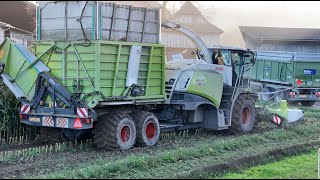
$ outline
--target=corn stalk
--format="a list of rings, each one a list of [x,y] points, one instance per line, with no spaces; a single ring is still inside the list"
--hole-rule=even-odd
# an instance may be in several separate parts
[[[18,108],[20,107],[20,103],[15,97],[9,89],[7,88],[3,82],[0,82],[0,145],[3,144],[8,144],[21,143],[32,140],[36,137],[38,131],[36,127],[26,126],[28,125],[22,124],[20,122]]]

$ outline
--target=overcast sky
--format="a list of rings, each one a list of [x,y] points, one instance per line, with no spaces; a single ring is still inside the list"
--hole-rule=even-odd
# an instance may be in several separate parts
[[[238,8],[247,7],[267,7],[265,6],[272,7],[280,7],[278,6],[297,8],[319,8],[320,4],[320,1],[196,1],[204,5],[211,5],[217,7],[234,7]],[[158,1],[162,3],[164,1]],[[172,4],[175,1],[171,1]],[[178,1],[175,2],[178,3]]]

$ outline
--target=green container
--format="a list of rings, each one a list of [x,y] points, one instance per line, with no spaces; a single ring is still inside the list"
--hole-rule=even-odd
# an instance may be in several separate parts
[[[0,50],[4,54],[0,58],[0,62],[5,63],[6,70],[4,74],[9,74],[11,80],[19,73],[24,72],[19,77],[16,82],[17,87],[22,91],[28,101],[32,101],[38,71],[35,66],[24,71],[34,60],[28,60],[25,55],[26,53],[33,54],[48,68],[51,75],[71,93],[79,93],[81,98],[85,99],[88,106],[92,108],[98,105],[112,105],[150,103],[156,103],[165,101],[165,46],[158,44],[152,44],[112,41],[92,40],[91,43],[82,41],[60,42],[36,42],[31,45],[32,53],[18,51],[9,39],[1,45]],[[135,87],[127,84],[127,74],[130,67],[132,72],[129,77],[137,75],[137,79],[134,84],[144,93],[135,96],[131,94],[131,90]],[[129,65],[131,63],[135,64],[135,66]],[[135,52],[138,48],[139,52]]]
[[[293,87],[297,87],[297,80],[300,79],[303,84],[301,87],[311,88],[320,87],[320,54],[302,53],[278,52],[268,52],[258,51],[256,61],[252,69],[251,75],[251,79],[255,81],[264,82],[274,83]]]

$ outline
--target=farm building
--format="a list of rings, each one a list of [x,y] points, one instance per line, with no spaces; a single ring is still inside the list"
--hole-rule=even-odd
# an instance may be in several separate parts
[[[190,1],[186,1],[177,12],[167,19],[169,21],[178,23],[196,33],[204,42],[207,46],[220,45],[220,35],[224,32],[214,25],[209,22],[201,13]],[[191,51],[195,49],[195,45],[184,35],[178,32],[173,31],[169,29],[161,27],[161,43],[165,45],[167,48],[168,59],[172,55],[170,54],[186,51],[182,54],[186,58],[192,58]]]
[[[12,41],[25,44],[26,46],[32,39],[33,41],[33,33],[28,31],[26,31],[22,29],[14,27],[9,24],[4,23],[0,21],[0,43],[7,37],[11,39]]]
[[[8,37],[17,42],[24,43],[28,41],[32,40],[33,36],[31,35],[35,32],[36,6],[36,5],[27,1],[0,1],[0,42],[2,42],[5,37]]]
[[[243,26],[239,26],[241,33],[245,43],[245,48],[254,50],[271,51],[282,51],[297,52],[316,53],[320,53],[320,29],[302,28],[289,28],[267,27]]]

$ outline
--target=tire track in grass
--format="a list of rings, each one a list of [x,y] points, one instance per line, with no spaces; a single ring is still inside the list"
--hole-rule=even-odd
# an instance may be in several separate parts
[[[273,149],[269,150],[266,152],[243,157],[244,158],[239,158],[231,161],[220,163],[210,166],[208,166],[194,170],[188,175],[184,176],[180,176],[179,178],[207,178],[208,174],[215,175],[222,175],[229,171],[239,171],[254,166],[258,165],[265,164],[283,159],[288,156],[290,156],[308,152],[313,149],[317,149],[314,147],[320,145],[320,140],[316,140],[318,141],[313,141],[305,143],[297,144],[291,146],[285,147],[280,147]]]
[[[235,172],[231,172],[226,174],[222,176],[208,176],[208,178],[229,179],[239,178],[242,179],[316,179],[318,171],[317,169],[318,165],[317,164],[318,156],[317,150],[312,150],[310,152],[295,156],[288,157],[283,160],[277,162],[271,163],[264,165],[256,166],[243,171]]]
[[[236,169],[241,169],[247,165],[257,165],[255,164],[270,162],[274,160],[280,159],[284,156],[308,151],[311,148],[315,145],[319,145],[320,141],[312,141],[314,142],[305,143],[297,145],[286,147],[279,143],[274,147],[262,145],[257,146],[230,152],[221,153],[217,153],[209,157],[204,157],[197,159],[191,159],[186,161],[178,162],[173,163],[169,165],[167,164],[154,168],[149,168],[146,170],[136,170],[133,172],[129,172],[122,174],[119,173],[115,176],[106,176],[103,178],[113,178],[117,179],[132,178],[170,178],[168,179],[175,178],[189,179],[200,178],[206,178],[206,173],[209,172],[212,174],[221,174],[229,170]],[[278,152],[277,155],[273,153]],[[234,159],[231,162],[230,159]]]

